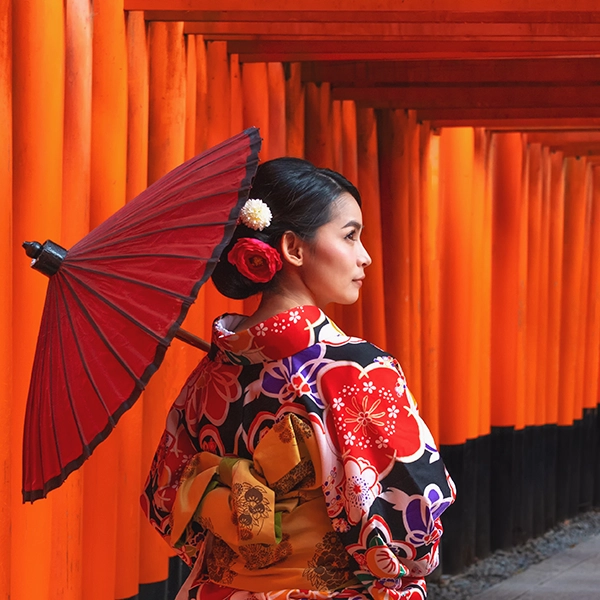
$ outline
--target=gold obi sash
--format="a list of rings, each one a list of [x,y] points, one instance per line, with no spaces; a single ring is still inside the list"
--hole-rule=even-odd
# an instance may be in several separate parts
[[[332,528],[320,484],[322,479],[318,447],[311,427],[294,414],[288,414],[283,420],[275,424],[258,443],[252,460],[230,457],[223,458],[208,452],[200,452],[188,464],[178,491],[173,511],[171,540],[177,545],[186,529],[195,522],[210,533],[206,542],[201,579],[238,589],[259,592],[282,589],[305,589],[333,591],[359,583],[352,575],[356,565]]]

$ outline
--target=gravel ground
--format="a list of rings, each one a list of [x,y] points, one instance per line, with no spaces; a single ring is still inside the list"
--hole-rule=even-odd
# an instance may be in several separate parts
[[[592,536],[600,533],[600,510],[594,509],[558,525],[544,534],[508,551],[499,550],[489,557],[473,564],[462,573],[454,576],[442,575],[438,583],[428,583],[428,600],[468,600],[473,596],[498,583],[553,555],[577,544]]]

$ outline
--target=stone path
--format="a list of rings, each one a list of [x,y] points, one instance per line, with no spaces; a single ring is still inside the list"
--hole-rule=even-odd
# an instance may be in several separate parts
[[[600,534],[532,566],[525,570],[475,596],[471,596],[470,600],[600,600]]]

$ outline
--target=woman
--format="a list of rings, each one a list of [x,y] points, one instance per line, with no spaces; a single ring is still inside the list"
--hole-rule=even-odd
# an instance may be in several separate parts
[[[437,566],[441,527],[439,516],[454,500],[454,489],[427,428],[419,416],[397,360],[366,341],[344,335],[322,311],[329,302],[355,303],[371,260],[361,241],[362,221],[360,196],[355,187],[339,174],[298,159],[284,158],[263,163],[259,168],[238,225],[213,274],[214,285],[229,298],[243,298],[262,293],[260,305],[252,316],[224,315],[215,321],[210,354],[194,370],[173,406],[141,501],[152,523],[193,569],[178,598],[261,599],[388,598],[425,599],[425,576]]]

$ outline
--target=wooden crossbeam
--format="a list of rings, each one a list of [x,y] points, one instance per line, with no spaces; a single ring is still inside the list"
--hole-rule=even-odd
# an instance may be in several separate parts
[[[590,57],[568,58],[493,59],[483,60],[361,61],[346,62],[338,61],[302,63],[302,78],[304,82],[329,82],[336,86],[351,87],[373,87],[400,83],[411,84],[447,83],[452,84],[519,82],[531,83],[592,84],[600,83],[600,57]]]
[[[591,85],[583,86],[520,85],[488,86],[474,84],[470,86],[427,86],[415,85],[403,87],[382,87],[356,88],[336,87],[332,89],[332,98],[338,100],[352,100],[377,108],[387,108],[391,107],[412,109],[443,108],[453,109],[468,108],[529,108],[534,109],[557,108],[600,108],[600,86]]]
[[[553,130],[557,131],[566,130],[600,130],[600,118],[556,118],[552,119],[528,118],[475,118],[471,115],[471,111],[465,111],[470,114],[458,116],[452,119],[442,119],[436,118],[429,121],[432,128],[437,129],[444,127],[462,127],[467,126],[484,128],[493,131],[518,132],[522,131],[541,130],[548,131]],[[422,114],[418,111],[418,119],[424,120]]]
[[[479,124],[492,121],[496,122],[501,121],[512,124],[520,122],[533,122],[561,120],[567,119],[572,122],[590,121],[594,119],[600,119],[600,107],[583,107],[524,108],[506,107],[498,108],[462,108],[458,109],[438,108],[421,109],[417,111],[417,117],[419,121],[429,121],[438,125],[442,124],[458,126],[484,126]],[[384,106],[380,108],[396,108],[393,106]]]
[[[581,157],[596,156],[600,156],[600,143],[580,143],[566,144],[556,143],[554,144],[546,144],[550,149],[556,151],[561,151],[566,156],[577,156]]]
[[[348,25],[353,24],[393,23],[412,24],[477,24],[483,28],[488,24],[544,24],[548,26],[556,24],[569,24],[576,27],[600,23],[600,15],[597,11],[506,11],[484,12],[420,11],[384,11],[380,10],[360,11],[341,10],[337,11],[322,10],[318,11],[286,10],[244,10],[236,11],[214,10],[179,10],[166,8],[161,10],[154,10],[139,8],[128,8],[128,6],[142,6],[143,1],[125,0],[126,10],[143,10],[146,21],[183,21],[189,23],[290,23],[325,24],[332,23]]]
[[[185,33],[198,34],[211,38],[235,35],[242,39],[267,38],[267,36],[277,39],[290,37],[296,39],[312,38],[325,39],[373,39],[424,40],[433,38],[451,40],[522,40],[539,38],[560,40],[566,38],[583,41],[589,39],[600,39],[600,23],[495,23],[401,22],[392,20],[384,22],[293,21],[193,21],[185,12],[168,12],[162,13],[146,12],[145,16],[148,21],[172,20],[185,22]]]
[[[540,143],[549,146],[585,144],[600,144],[600,131],[557,131],[553,132],[543,131],[527,132],[527,140],[531,143]]]
[[[596,41],[574,41],[567,39],[559,42],[555,40],[548,41],[525,40],[517,42],[509,41],[446,41],[442,40],[412,41],[314,40],[241,40],[228,42],[229,53],[240,55],[240,60],[246,62],[267,62],[271,61],[298,62],[321,60],[398,60],[421,59],[468,59],[532,57],[583,56],[600,55],[600,44]]]
[[[124,0],[124,10],[173,11],[182,11],[215,14],[215,20],[223,20],[222,13],[250,13],[255,19],[257,14],[269,13],[299,15],[316,19],[322,14],[352,12],[358,13],[375,18],[379,14],[392,13],[408,16],[412,14],[414,19],[434,19],[441,21],[465,19],[472,15],[472,19],[498,18],[510,15],[515,19],[527,20],[533,15],[542,22],[553,17],[580,21],[582,15],[588,15],[597,11],[598,7],[596,0],[573,0],[568,3],[552,0],[473,0],[404,0],[400,3],[396,0],[379,0],[376,4],[371,0],[303,0],[300,8],[299,3],[276,0],[221,0],[217,3],[212,0]]]

